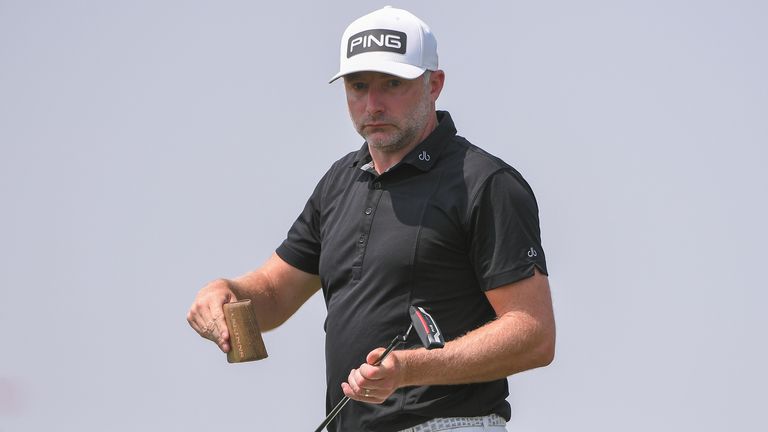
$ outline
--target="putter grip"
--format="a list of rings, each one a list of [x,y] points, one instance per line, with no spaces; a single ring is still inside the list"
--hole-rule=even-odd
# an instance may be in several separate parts
[[[230,340],[230,350],[227,354],[227,359],[229,363],[236,363],[245,362],[263,359],[268,356],[258,325],[251,301],[248,299],[225,304],[223,307],[226,324],[229,332]]]

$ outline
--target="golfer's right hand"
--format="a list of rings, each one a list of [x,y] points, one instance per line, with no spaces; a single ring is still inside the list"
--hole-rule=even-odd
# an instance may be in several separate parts
[[[229,336],[223,312],[223,305],[227,303],[236,301],[237,299],[231,287],[230,282],[224,279],[220,279],[210,283],[199,291],[187,315],[187,320],[194,330],[203,337],[216,343],[222,351],[226,353],[230,350]]]

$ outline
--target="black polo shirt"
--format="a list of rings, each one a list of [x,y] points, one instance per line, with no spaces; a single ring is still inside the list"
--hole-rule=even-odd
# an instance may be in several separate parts
[[[328,313],[325,324],[326,335],[327,405],[328,411],[344,396],[339,385],[346,380],[350,370],[359,366],[373,348],[386,346],[393,337],[405,331],[409,323],[408,308],[412,303],[423,307],[431,313],[449,341],[492,320],[496,315],[483,292],[532,276],[535,267],[546,274],[545,254],[541,246],[537,204],[529,185],[515,169],[457,135],[454,124],[448,112],[438,112],[438,127],[398,164],[379,176],[370,166],[371,158],[367,144],[334,163],[317,186],[276,254],[294,267],[320,276]],[[350,401],[328,430],[345,431],[397,431],[436,417],[487,415],[494,412],[509,420],[511,413],[506,378],[491,382],[465,385],[410,387],[400,389],[381,405]],[[407,343],[411,348],[421,345],[413,333]]]

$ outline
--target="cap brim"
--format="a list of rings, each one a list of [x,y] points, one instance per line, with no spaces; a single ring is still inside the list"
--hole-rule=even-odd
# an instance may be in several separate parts
[[[405,79],[414,79],[422,75],[426,70],[426,68],[421,68],[408,64],[393,62],[378,61],[374,62],[364,62],[348,63],[346,67],[330,79],[329,83],[333,82],[339,78],[352,73],[361,72],[378,72],[393,75]]]

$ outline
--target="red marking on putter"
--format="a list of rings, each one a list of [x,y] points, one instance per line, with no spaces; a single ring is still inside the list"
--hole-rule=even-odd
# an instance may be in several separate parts
[[[429,334],[430,330],[426,322],[422,316],[422,313],[419,311],[417,311],[417,315],[419,318],[427,334]]]

